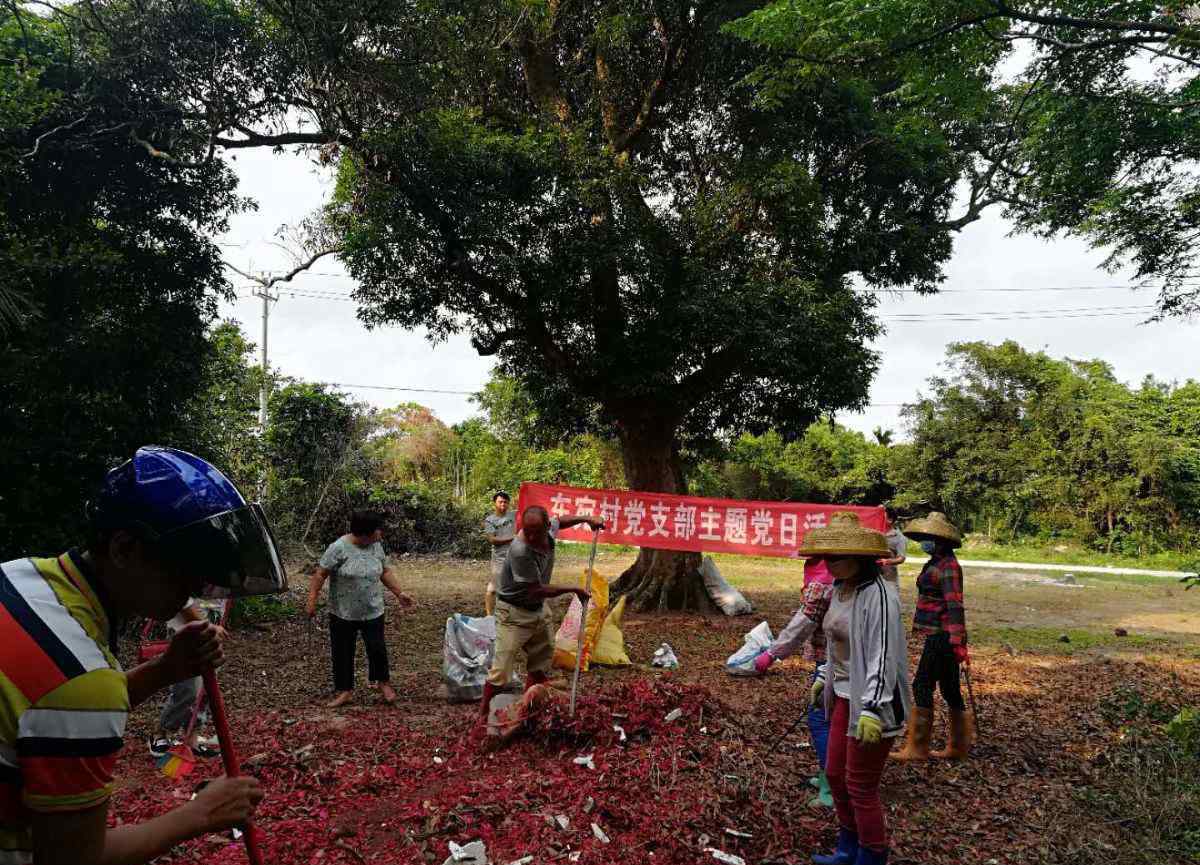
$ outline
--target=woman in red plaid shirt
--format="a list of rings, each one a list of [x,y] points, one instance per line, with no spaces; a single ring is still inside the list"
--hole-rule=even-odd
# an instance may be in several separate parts
[[[966,758],[970,750],[973,733],[961,692],[959,666],[970,664],[963,601],[963,573],[953,550],[962,544],[962,534],[942,513],[932,512],[926,517],[910,521],[904,528],[905,535],[921,544],[923,550],[930,555],[917,580],[918,597],[913,626],[914,633],[925,634],[924,647],[913,682],[914,716],[908,727],[905,748],[894,755],[896,760],[919,761],[935,758],[961,760]],[[933,698],[935,687],[940,689],[950,711],[950,729],[947,748],[931,755],[929,750],[933,715]]]

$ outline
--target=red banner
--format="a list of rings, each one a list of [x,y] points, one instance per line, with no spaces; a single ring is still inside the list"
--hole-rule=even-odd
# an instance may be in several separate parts
[[[864,526],[886,533],[889,527],[883,507],[874,507],[718,499],[623,490],[605,490],[523,482],[519,491],[518,514],[530,505],[543,505],[552,516],[599,516],[607,523],[600,542],[672,550],[768,556],[795,557],[801,540],[808,529],[826,526],[829,516],[836,511],[856,512]],[[591,541],[591,531],[586,525],[562,531],[559,537],[564,540]]]

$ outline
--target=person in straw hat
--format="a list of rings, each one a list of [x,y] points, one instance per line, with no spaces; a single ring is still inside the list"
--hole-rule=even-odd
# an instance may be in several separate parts
[[[827,527],[810,530],[800,544],[799,556],[824,561],[836,583],[822,626],[826,636],[826,658],[811,689],[812,703],[823,703],[830,727],[825,772],[832,791],[839,827],[837,846],[833,854],[813,856],[815,865],[880,865],[887,862],[889,852],[887,828],[879,793],[881,776],[894,739],[902,733],[909,711],[907,651],[897,586],[883,578],[878,561],[892,555],[883,534],[863,527],[854,513],[840,512],[833,514]]]
[[[805,561],[801,608],[795,611],[793,617],[773,642],[755,658],[754,667],[758,675],[765,675],[775,661],[785,659],[802,650],[804,658],[814,663],[811,681],[815,681],[818,668],[826,659],[826,640],[821,624],[829,607],[833,592],[833,578],[826,564],[820,558],[812,558]],[[825,773],[829,724],[822,705],[810,705],[807,719],[814,750],[818,758],[819,772],[809,782],[817,791],[817,796],[810,800],[810,805],[833,808],[833,798]]]
[[[972,730],[961,692],[959,667],[970,665],[963,601],[963,573],[953,550],[962,543],[962,534],[941,512],[931,512],[928,516],[910,521],[904,526],[904,535],[918,542],[930,557],[917,578],[918,599],[914,617],[913,632],[925,636],[924,647],[912,685],[915,708],[905,747],[894,756],[901,761],[922,761],[931,758],[962,760],[966,758],[971,747]],[[939,688],[951,712],[947,748],[931,755],[929,751],[933,716],[933,698],[935,687]]]

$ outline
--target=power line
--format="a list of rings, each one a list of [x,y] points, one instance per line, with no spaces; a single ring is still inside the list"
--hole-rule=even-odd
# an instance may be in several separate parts
[[[473,391],[438,389],[378,385],[358,384],[326,381],[318,383],[329,386],[358,389],[407,392],[452,395],[464,395],[473,396],[483,389]],[[904,407],[910,403],[866,403],[863,408],[891,408]]]
[[[476,395],[482,388],[472,391],[424,388],[343,383],[339,382],[320,382],[328,386],[360,389],[425,393],[455,395]]]
[[[962,293],[966,294],[985,293],[1061,292],[1080,291],[1111,291],[1118,290],[1131,292],[1161,289],[1163,286],[1103,285],[1087,285],[1083,286],[1047,286],[958,289],[939,289],[934,292],[923,292],[913,289],[863,288],[854,288],[853,290],[862,293],[889,294],[919,294],[931,298],[948,293]]]

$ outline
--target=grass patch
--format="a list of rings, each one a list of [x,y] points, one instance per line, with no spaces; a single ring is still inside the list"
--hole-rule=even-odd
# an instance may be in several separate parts
[[[971,628],[970,632],[972,644],[993,645],[1008,645],[1018,651],[1063,655],[1070,655],[1078,651],[1086,651],[1091,649],[1116,647],[1136,651],[1148,651],[1170,648],[1178,644],[1166,637],[1132,634],[1125,637],[1118,637],[1111,631],[1076,628],[1059,629],[1042,627],[1014,627],[979,625]],[[1065,634],[1071,641],[1063,643],[1060,639]]]
[[[1195,571],[1196,553],[1162,552],[1141,556],[1109,555],[1101,552],[1064,544],[1050,545],[1019,544],[1003,545],[976,542],[970,539],[958,553],[959,557],[965,559],[979,559],[1010,562],[1121,567],[1156,570]]]
[[[297,606],[285,596],[266,595],[241,598],[235,601],[230,617],[230,627],[234,629],[249,625],[260,625],[285,620],[297,613]]]

